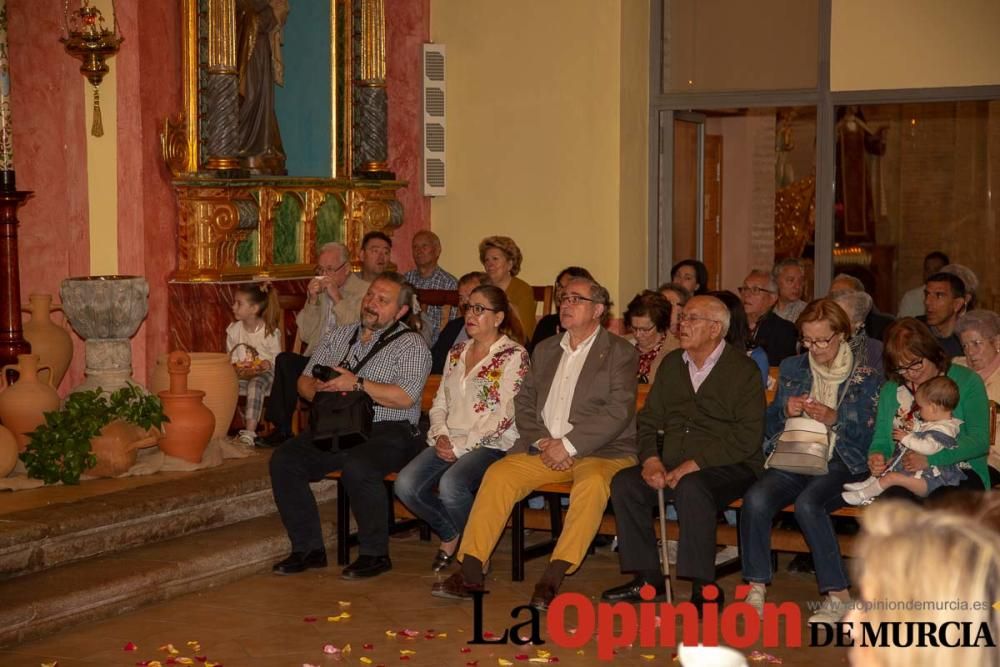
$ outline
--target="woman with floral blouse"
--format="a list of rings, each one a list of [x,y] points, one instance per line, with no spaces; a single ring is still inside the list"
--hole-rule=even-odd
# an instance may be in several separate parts
[[[450,350],[441,382],[430,412],[429,448],[417,456],[400,472],[394,485],[396,496],[440,537],[441,544],[431,568],[438,572],[451,564],[482,478],[490,464],[504,456],[518,436],[514,422],[514,398],[519,392],[529,364],[528,352],[517,340],[523,340],[518,318],[512,315],[510,302],[501,288],[485,285],[474,289],[463,311],[469,340],[457,344]]]

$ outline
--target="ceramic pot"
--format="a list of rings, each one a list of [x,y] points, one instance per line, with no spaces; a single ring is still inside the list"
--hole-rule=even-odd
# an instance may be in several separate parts
[[[204,404],[214,414],[215,426],[212,437],[225,437],[237,405],[239,388],[237,376],[228,355],[224,353],[194,352],[188,354],[190,361],[190,371],[187,381],[188,389],[205,391]],[[169,375],[167,369],[168,356],[164,354],[158,358],[149,385],[153,394],[167,389],[169,385]]]
[[[125,473],[136,463],[138,449],[157,444],[159,433],[154,430],[148,431],[140,427],[121,420],[115,420],[102,428],[100,434],[90,440],[91,448],[97,458],[97,464],[85,473],[95,477],[116,477]]]
[[[18,448],[17,443],[13,435],[7,428],[0,426],[0,478],[8,476],[15,466],[18,459]]]
[[[71,361],[73,352],[72,340],[66,328],[55,323],[51,318],[51,312],[63,309],[61,305],[52,306],[52,296],[47,294],[32,294],[29,298],[29,306],[21,310],[31,314],[30,320],[23,325],[23,336],[31,345],[31,352],[40,356],[40,364],[52,367],[53,387],[59,387]]]
[[[167,454],[194,463],[200,463],[205,449],[213,434],[215,427],[215,418],[211,410],[203,404],[205,391],[188,389],[188,377],[191,366],[190,356],[181,350],[168,354],[168,370],[170,377],[170,390],[157,392],[163,404],[163,410],[169,421],[163,425],[164,436],[159,441],[160,449]]]
[[[48,384],[39,379],[38,372],[50,368],[46,366],[39,366],[39,358],[37,354],[18,355],[18,364],[5,365],[0,372],[0,420],[14,435],[20,453],[26,449],[29,439],[27,434],[44,423],[44,413],[57,410],[60,404],[60,398],[51,383],[53,374],[48,374]],[[7,370],[16,370],[19,374],[18,381],[7,385]]]

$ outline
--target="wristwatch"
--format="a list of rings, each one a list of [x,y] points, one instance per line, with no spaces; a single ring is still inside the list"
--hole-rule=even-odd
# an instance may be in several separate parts
[[[356,378],[356,381],[353,387],[354,391],[364,391],[364,378],[360,376]]]

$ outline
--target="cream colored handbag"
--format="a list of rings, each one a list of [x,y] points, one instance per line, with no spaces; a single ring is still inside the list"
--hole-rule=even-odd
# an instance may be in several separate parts
[[[828,463],[832,456],[832,440],[829,429],[825,424],[808,417],[794,417],[786,420],[784,429],[776,441],[774,448],[765,463],[765,468],[774,468],[797,474],[816,476],[828,473]]]

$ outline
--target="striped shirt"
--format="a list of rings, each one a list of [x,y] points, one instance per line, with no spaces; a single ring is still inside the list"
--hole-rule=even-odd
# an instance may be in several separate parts
[[[415,425],[420,417],[421,395],[431,368],[431,355],[422,337],[401,323],[399,325],[409,332],[396,338],[369,360],[360,371],[359,376],[373,382],[398,385],[413,401],[413,405],[406,409],[388,408],[375,403],[373,422],[394,421],[407,421]],[[367,344],[361,340],[360,323],[334,328],[320,345],[305,368],[303,375],[311,376],[313,366],[320,364],[332,367],[340,366],[343,359],[346,367],[351,368],[368,353],[379,339],[388,332],[391,326],[378,332]],[[356,330],[359,332],[355,343],[351,347],[350,342]]]

